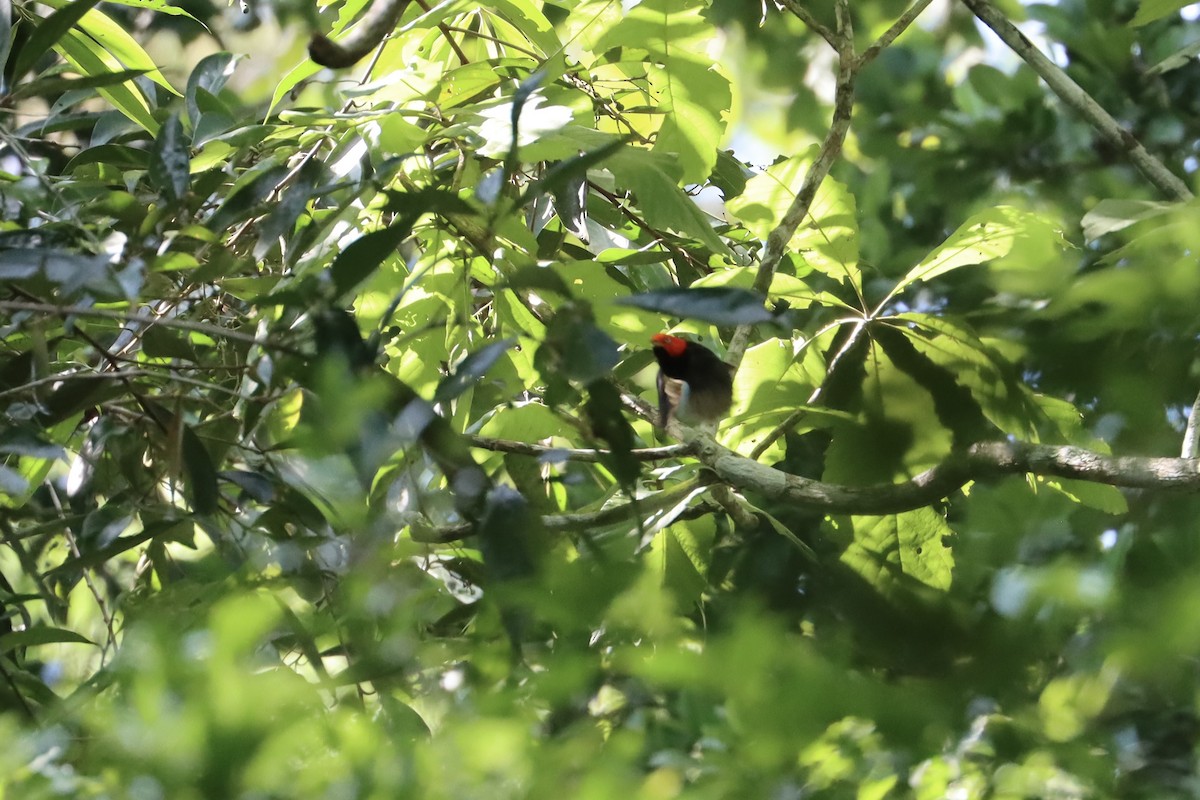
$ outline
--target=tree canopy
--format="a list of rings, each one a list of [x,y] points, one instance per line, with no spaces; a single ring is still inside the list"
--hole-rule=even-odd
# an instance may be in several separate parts
[[[1175,0],[748,2],[744,0],[394,0],[201,2],[40,0],[0,6],[0,684],[0,795],[25,798],[394,798],[1193,797],[1200,786],[1200,538],[1199,228],[1193,195],[1200,137],[1200,35],[1193,8]],[[660,423],[650,336],[666,330],[710,347],[734,369],[734,407],[716,429]]]

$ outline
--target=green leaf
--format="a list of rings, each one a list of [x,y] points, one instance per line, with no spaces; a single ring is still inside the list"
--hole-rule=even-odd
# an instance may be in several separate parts
[[[40,77],[20,85],[10,94],[13,99],[42,95],[57,95],[92,88],[106,87],[126,82],[145,74],[143,70],[122,70],[100,75],[78,77],[60,77],[56,76]]]
[[[1090,243],[1104,235],[1118,231],[1144,220],[1169,213],[1178,208],[1178,204],[1155,201],[1116,199],[1105,199],[1096,204],[1081,220],[1085,237]]]
[[[71,630],[47,626],[35,626],[25,630],[11,632],[0,636],[0,654],[8,653],[16,649],[20,648],[51,644],[70,643],[78,643],[96,646],[91,640],[76,632]]]
[[[26,429],[7,426],[0,431],[0,454],[12,454],[34,458],[57,459],[64,457],[64,451],[62,447],[47,440]]]
[[[682,318],[695,319],[721,326],[767,323],[774,320],[774,315],[765,308],[765,298],[758,294],[744,289],[714,287],[691,289],[669,289],[647,292],[617,299],[617,303]]]
[[[49,50],[57,45],[70,29],[101,0],[78,0],[78,2],[62,4],[46,18],[39,23],[23,46],[15,54],[13,80],[18,81],[32,68],[35,62]]]
[[[677,177],[668,160],[649,152],[628,147],[610,157],[607,164],[622,185],[631,189],[637,197],[638,207],[651,227],[672,230],[701,242],[716,254],[729,255],[728,248],[714,230],[711,221],[679,187]]]
[[[219,52],[207,56],[199,61],[189,76],[185,92],[185,97],[188,116],[194,133],[201,118],[201,110],[198,97],[199,93],[206,92],[211,95],[217,95],[232,75],[238,57],[226,52]]]
[[[100,11],[91,8],[78,20],[78,27],[110,56],[120,62],[127,69],[144,71],[149,78],[176,96],[181,95],[166,79],[159,70],[155,62],[126,30]],[[77,0],[45,0],[47,5],[67,8],[75,5]]]
[[[480,10],[498,12],[532,42],[538,46],[544,55],[551,55],[556,53],[563,47],[552,25],[538,5],[530,0],[494,0]]]
[[[330,268],[335,297],[339,297],[352,290],[368,277],[390,256],[396,253],[398,247],[410,234],[417,217],[411,215],[402,218],[388,227],[366,234],[353,242],[338,254]]]
[[[217,473],[209,453],[191,426],[183,425],[181,453],[183,467],[186,474],[189,498],[193,511],[200,515],[208,515],[216,512],[219,508],[219,491],[217,481]]]
[[[1192,4],[1191,0],[1142,0],[1134,17],[1128,24],[1132,27],[1142,26],[1163,18],[1176,14],[1182,9]]]
[[[808,215],[797,228],[789,243],[790,249],[801,257],[805,265],[840,281],[848,281],[857,287],[861,282],[861,275],[857,267],[859,256],[855,199],[846,186],[827,176],[817,190],[809,209]],[[777,163],[748,181],[743,192],[726,203],[727,210],[759,239],[765,240],[780,223],[798,193],[811,166],[814,147],[810,152],[793,156]]]
[[[70,29],[54,47],[69,63],[86,76],[104,75],[124,70],[123,66],[85,34]],[[157,132],[158,124],[151,113],[148,102],[134,82],[128,81],[122,84],[98,88],[99,93],[125,116],[152,134]]]
[[[900,514],[851,518],[855,546],[882,559],[883,563],[897,566],[905,574],[935,589],[948,590],[953,581],[954,555],[947,542],[955,535],[941,514],[929,507]],[[856,556],[852,547],[842,558],[878,588],[886,591],[891,580],[874,559]]]
[[[190,186],[190,141],[185,133],[178,113],[173,112],[159,130],[152,152],[148,175],[151,183],[157,187],[167,199],[173,202],[180,202],[186,195]]]
[[[1045,225],[1038,215],[1008,206],[1000,206],[977,213],[966,221],[943,243],[906,274],[889,294],[889,300],[915,283],[926,282],[962,267],[978,265],[1006,255],[1025,238],[1031,235],[1031,230],[1042,231]]]

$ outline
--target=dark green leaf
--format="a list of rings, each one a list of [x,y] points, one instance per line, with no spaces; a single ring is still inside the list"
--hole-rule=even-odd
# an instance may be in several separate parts
[[[142,349],[147,356],[153,358],[174,358],[189,361],[197,361],[197,353],[187,338],[174,331],[157,326],[152,326],[145,331],[142,336]]]
[[[13,80],[17,81],[29,71],[38,59],[52,49],[73,26],[90,10],[99,4],[99,0],[76,0],[53,12],[39,23],[29,38],[15,55],[13,73]]]
[[[64,452],[62,447],[46,440],[23,428],[7,427],[0,431],[0,453],[14,454],[34,458],[56,459],[63,457]]]
[[[76,632],[71,630],[46,626],[36,626],[26,630],[12,632],[0,636],[0,654],[7,653],[19,648],[50,644],[67,643],[77,643],[95,645],[91,640]]]
[[[160,128],[152,151],[149,169],[149,179],[168,200],[178,202],[187,194],[190,184],[190,141],[185,132],[178,113],[172,113]]]
[[[271,479],[262,473],[243,470],[227,470],[220,473],[220,477],[236,485],[255,500],[261,503],[270,503],[275,497],[275,487]]]
[[[775,316],[765,308],[765,298],[746,289],[706,287],[694,289],[669,289],[653,291],[618,299],[619,303],[683,318],[696,319],[718,325],[729,326],[770,322]]]
[[[226,52],[219,52],[207,56],[199,61],[189,76],[185,92],[188,117],[194,132],[201,118],[201,110],[198,99],[198,93],[202,91],[214,95],[220,92],[231,75],[237,59],[233,54]]]
[[[194,512],[203,515],[211,514],[218,510],[219,493],[216,471],[209,453],[191,426],[184,425],[182,435],[182,461],[187,480],[191,505]]]
[[[411,234],[413,225],[417,219],[416,215],[404,217],[386,228],[366,234],[353,242],[338,254],[330,268],[335,297],[340,297],[354,288],[373,273],[387,258],[396,252],[400,244]]]

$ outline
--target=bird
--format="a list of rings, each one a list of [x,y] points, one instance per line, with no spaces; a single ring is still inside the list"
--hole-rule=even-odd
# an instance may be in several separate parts
[[[717,423],[727,415],[732,404],[733,368],[718,357],[714,352],[699,344],[667,333],[658,333],[651,337],[654,354],[659,366],[657,381],[659,399],[660,425],[665,427],[673,417],[684,424]]]

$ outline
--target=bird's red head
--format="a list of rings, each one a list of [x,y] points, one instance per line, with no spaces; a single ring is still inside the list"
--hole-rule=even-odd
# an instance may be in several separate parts
[[[664,349],[669,356],[677,358],[681,356],[687,348],[688,342],[681,338],[665,333],[659,333],[651,336],[651,341],[656,345]]]

